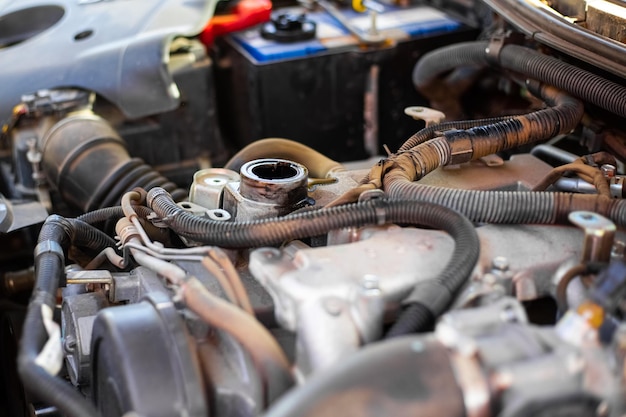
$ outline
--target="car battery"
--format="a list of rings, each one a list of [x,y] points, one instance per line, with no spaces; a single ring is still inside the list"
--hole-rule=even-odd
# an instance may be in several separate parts
[[[412,69],[419,57],[426,52],[449,43],[470,40],[477,34],[476,30],[443,12],[428,6],[401,8],[384,5],[385,10],[377,14],[376,28],[388,41],[376,46],[365,46],[327,11],[308,12],[302,8],[277,9],[273,14],[274,24],[293,25],[299,30],[291,40],[267,35],[267,24],[232,34],[223,39],[218,50],[217,73],[218,103],[223,135],[237,148],[254,141],[266,137],[283,137],[301,142],[339,161],[357,160],[380,154],[386,144],[392,151],[419,128],[419,124],[404,114],[404,107],[427,104],[426,100],[417,93],[411,82]],[[341,13],[352,27],[367,35],[371,16],[342,8]],[[292,19],[287,22],[275,22],[279,19]]]

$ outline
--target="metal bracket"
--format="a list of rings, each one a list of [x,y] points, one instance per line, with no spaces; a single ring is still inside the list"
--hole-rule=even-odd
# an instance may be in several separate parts
[[[585,233],[582,260],[583,263],[594,262],[609,262],[610,260],[616,229],[615,224],[606,218],[594,212],[582,211],[571,212],[568,218],[573,224],[583,229]]]

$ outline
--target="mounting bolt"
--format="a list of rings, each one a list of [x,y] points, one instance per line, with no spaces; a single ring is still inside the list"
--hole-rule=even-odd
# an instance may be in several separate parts
[[[67,335],[65,338],[64,342],[64,347],[66,352],[69,353],[73,353],[77,345],[77,342],[75,338],[71,335]]]
[[[614,259],[623,259],[625,254],[626,254],[626,243],[620,240],[615,240],[612,249],[611,254],[611,258]]]
[[[507,258],[502,256],[496,256],[492,261],[492,269],[498,271],[505,272],[509,270],[509,262]]]
[[[340,299],[335,297],[326,298],[323,302],[323,306],[326,312],[332,316],[338,316],[342,313],[344,305],[343,301]]]
[[[601,171],[605,178],[609,179],[615,177],[616,173],[616,168],[614,165],[608,164],[603,164],[601,167]]]
[[[369,274],[366,274],[362,279],[360,283],[363,289],[368,290],[378,290],[379,288],[379,280],[377,276]]]

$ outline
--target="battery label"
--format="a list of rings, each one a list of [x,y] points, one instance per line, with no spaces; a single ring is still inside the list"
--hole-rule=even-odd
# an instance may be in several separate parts
[[[401,29],[405,31],[410,35],[431,32],[437,30],[452,30],[459,27],[459,22],[453,20],[444,13],[433,8],[427,7],[420,7],[411,9],[391,11],[386,13],[379,14],[377,18],[377,28],[382,31],[390,29]],[[369,16],[362,16],[350,19],[351,23],[363,32],[367,32],[371,24],[371,20]]]
[[[307,18],[316,23],[316,38],[311,40],[291,43],[281,43],[263,38],[258,27],[233,34],[232,38],[251,55],[254,60],[259,63],[265,63],[314,55],[326,52],[337,52],[341,49],[358,45],[358,40],[334,18],[325,12],[307,13]],[[386,11],[377,15],[377,28],[384,36],[397,41],[405,40],[430,34],[451,32],[461,27],[461,23],[442,12],[429,6],[420,6],[411,8],[403,9],[388,7]],[[364,33],[370,30],[371,20],[370,16],[361,14],[351,10],[344,10],[343,13],[353,26]],[[280,12],[301,13],[306,11],[301,8],[280,9]]]

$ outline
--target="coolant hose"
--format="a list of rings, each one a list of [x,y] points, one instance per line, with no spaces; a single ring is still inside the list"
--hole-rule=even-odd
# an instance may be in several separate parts
[[[479,240],[472,223],[458,213],[443,206],[415,201],[389,200],[374,200],[348,205],[289,215],[277,218],[243,222],[229,222],[215,221],[192,215],[176,205],[164,190],[156,188],[148,192],[148,203],[165,224],[180,235],[201,242],[221,247],[238,248],[246,248],[280,244],[284,241],[322,235],[330,231],[347,227],[357,227],[376,224],[395,223],[425,226],[446,231],[455,240],[455,248],[449,262],[439,276],[418,286],[411,301],[428,311],[431,317],[435,318],[444,312],[458,291],[470,275],[477,261],[479,253]]]
[[[417,89],[423,91],[431,81],[444,73],[461,66],[476,65],[488,66],[493,62],[501,67],[553,86],[570,93],[576,97],[623,117],[626,117],[626,87],[552,57],[544,55],[531,49],[522,46],[510,44],[502,46],[498,54],[490,55],[488,51],[490,45],[489,41],[479,41],[460,43],[438,49],[424,55],[418,62],[413,71],[413,81]]]
[[[38,361],[38,357],[48,338],[43,318],[43,309],[54,311],[56,303],[56,293],[63,275],[64,253],[72,239],[85,240],[89,238],[83,235],[83,227],[58,216],[50,216],[43,225],[39,237],[35,255],[36,284],[29,304],[24,324],[18,357],[18,371],[25,387],[35,398],[58,408],[60,412],[69,417],[97,416],[98,414],[94,406],[69,384],[65,381],[49,373]]]
[[[267,413],[264,417],[332,417],[340,415],[347,415],[355,417],[380,416],[409,417],[460,417],[466,415],[463,394],[457,383],[454,372],[444,346],[430,338],[418,337],[406,337],[367,346],[326,372],[315,375],[303,385],[293,390],[278,401]]]
[[[288,360],[284,353],[276,341],[271,335],[254,317],[235,305],[214,295],[196,278],[189,278],[181,282],[181,296],[188,308],[204,321],[213,327],[220,329],[228,333],[246,349],[257,367],[264,381],[265,397],[265,405],[271,404],[294,385],[294,381]]]
[[[278,138],[269,138],[256,141],[246,146],[230,159],[226,164],[224,168],[238,172],[243,164],[252,160],[266,158],[278,158],[293,161],[305,166],[309,172],[309,177],[316,178],[327,178],[332,172],[339,171],[346,169],[338,162],[331,159],[311,148],[303,144],[290,140]]]

